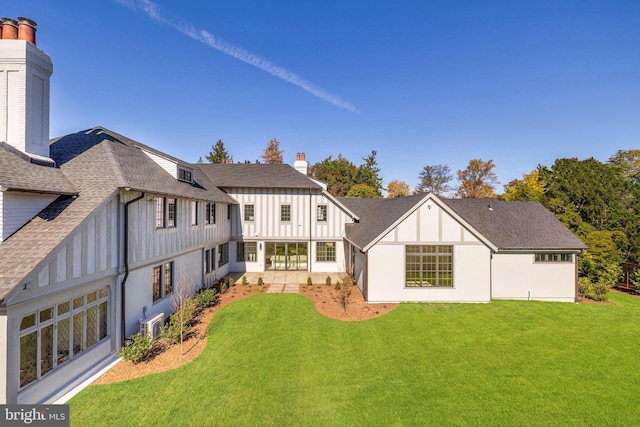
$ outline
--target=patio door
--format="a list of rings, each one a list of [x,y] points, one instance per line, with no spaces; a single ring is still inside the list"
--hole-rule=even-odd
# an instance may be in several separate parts
[[[266,242],[265,265],[266,270],[307,270],[308,257],[307,242]]]

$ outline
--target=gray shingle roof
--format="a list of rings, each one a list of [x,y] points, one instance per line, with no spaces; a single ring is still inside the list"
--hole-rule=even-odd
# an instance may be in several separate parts
[[[538,202],[510,202],[482,199],[438,199],[470,225],[499,250],[579,250],[586,249],[585,245],[550,212]],[[346,237],[362,249],[369,245],[413,207],[423,202],[427,195],[423,194],[397,199],[374,199],[340,198],[340,202],[361,217],[360,223],[346,225]]]
[[[298,171],[291,166],[286,164],[203,164],[191,165],[206,174],[210,180],[220,187],[225,188],[276,188],[321,189],[323,188],[307,176]]]
[[[0,188],[4,191],[22,191],[63,195],[77,194],[77,189],[69,182],[60,169],[31,163],[30,158],[25,154],[4,142],[0,142]]]
[[[89,148],[95,145],[104,143],[111,153],[109,161],[118,180],[118,187],[128,187],[134,190],[199,199],[214,201],[224,203],[236,204],[236,201],[227,195],[208,180],[206,176],[202,177],[196,173],[194,184],[179,181],[163,169],[142,151],[138,147],[146,148],[153,152],[157,151],[124,136],[100,127],[65,136],[56,140],[51,146],[51,156],[62,166],[68,159],[76,157]],[[190,168],[189,164],[167,155],[165,157]]]
[[[34,165],[34,184],[60,191],[60,187],[71,186],[78,197],[61,196],[0,245],[0,258],[2,265],[0,272],[0,302],[17,286],[68,236],[98,207],[116,194],[120,188],[128,187],[133,190],[228,203],[237,203],[232,198],[216,187],[204,175],[193,184],[178,181],[140,150],[134,141],[103,128],[96,128],[55,139],[51,145],[51,155],[60,169]],[[0,154],[0,162],[5,162],[12,171],[16,165],[24,166],[25,159],[6,149]],[[0,174],[5,170],[4,163],[0,163]],[[39,181],[50,178],[50,183]],[[12,156],[4,156],[8,151]]]
[[[421,194],[413,196],[389,199],[347,198],[344,197],[338,198],[339,202],[346,206],[349,210],[355,213],[360,219],[359,223],[351,224],[347,224],[345,228],[346,237],[352,242],[360,248],[364,248],[392,225],[413,207],[422,201],[426,194]]]
[[[504,201],[483,199],[443,199],[442,201],[477,230],[497,247],[504,250],[536,250],[581,250],[586,249],[586,245],[568,229],[549,211],[539,202],[517,201],[508,202]]]

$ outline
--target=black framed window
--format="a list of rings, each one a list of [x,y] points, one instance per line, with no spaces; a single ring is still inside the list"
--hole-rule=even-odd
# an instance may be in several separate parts
[[[405,266],[405,285],[408,287],[453,287],[453,246],[449,245],[407,245],[405,255],[406,259]]]
[[[287,205],[281,205],[281,209],[280,221],[284,222],[288,222],[291,221],[291,205],[285,204]]]

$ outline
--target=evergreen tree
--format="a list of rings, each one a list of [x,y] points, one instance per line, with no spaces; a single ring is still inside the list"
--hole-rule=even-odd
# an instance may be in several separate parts
[[[212,149],[209,154],[205,157],[209,163],[223,163],[230,159],[229,155],[225,148],[222,140],[218,140],[215,145],[212,146]]]

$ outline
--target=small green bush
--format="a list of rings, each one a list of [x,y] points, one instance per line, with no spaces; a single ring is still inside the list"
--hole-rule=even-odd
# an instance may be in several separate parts
[[[592,285],[591,284],[590,279],[586,277],[580,277],[578,280],[578,296],[582,298],[590,298],[591,290]]]
[[[593,284],[593,289],[594,299],[597,301],[606,301],[608,298],[608,294],[611,287],[611,283],[601,280]]]
[[[242,278],[242,284],[243,286],[247,286],[248,284],[248,282],[246,276],[243,275]]]
[[[341,285],[340,281],[336,281],[335,286],[335,290],[339,290],[341,289]]]
[[[218,296],[216,290],[212,288],[208,288],[210,289],[205,289],[198,293],[195,297],[195,301],[198,309],[202,309],[213,306],[218,303]]]
[[[234,287],[235,285],[235,281],[232,276],[231,278],[230,276],[228,283],[229,281],[229,287]]]
[[[174,314],[170,316],[169,320],[161,329],[161,339],[166,343],[170,345],[175,344],[180,342],[180,323],[178,317]],[[185,336],[187,331],[183,330]]]
[[[126,340],[125,346],[121,347],[117,355],[126,361],[131,361],[135,364],[149,357],[153,352],[155,346],[155,342],[151,336],[142,334],[138,332]]]
[[[218,287],[220,295],[221,294],[226,293],[226,292],[228,289],[227,285],[222,278],[218,283]]]
[[[258,280],[258,286],[263,286],[264,284],[263,278],[260,276]]]
[[[311,276],[308,276],[307,280],[307,284],[308,286],[312,286],[312,280]]]
[[[332,282],[331,277],[329,276],[327,276],[325,280],[325,284],[328,286],[331,286]]]

